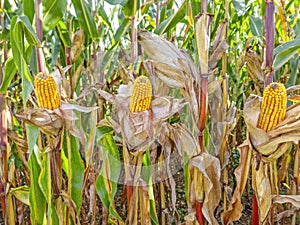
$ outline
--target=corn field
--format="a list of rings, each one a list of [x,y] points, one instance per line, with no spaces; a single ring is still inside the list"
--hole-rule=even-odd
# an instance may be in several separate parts
[[[251,224],[256,225],[300,225],[300,60],[300,2],[294,0],[110,0],[1,0],[0,111],[0,225],[79,225],[90,224],[215,225]]]

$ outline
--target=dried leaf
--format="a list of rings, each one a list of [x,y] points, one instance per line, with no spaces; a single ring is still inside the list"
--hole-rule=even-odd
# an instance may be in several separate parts
[[[255,51],[248,49],[245,54],[246,67],[249,74],[253,81],[257,84],[262,84],[264,81],[264,74],[261,67],[262,67],[262,63],[261,60]]]
[[[221,22],[217,31],[216,37],[214,41],[213,46],[212,52],[209,61],[209,66],[210,70],[211,70],[217,66],[217,64],[222,57],[224,53],[225,53],[229,46],[226,41],[227,22]]]
[[[268,215],[271,208],[272,203],[271,188],[270,181],[268,173],[268,164],[265,164],[261,162],[257,162],[255,155],[253,158],[252,167],[252,186],[255,192],[259,209],[259,218],[262,225],[265,220],[266,220]]]
[[[174,141],[175,144],[177,149],[178,150],[180,155],[182,156],[182,152],[186,153],[189,157],[190,158],[191,158],[199,153],[200,149],[198,142],[196,141],[194,136],[184,124],[178,124],[178,123],[171,126],[169,124],[169,128],[171,131],[171,140]]]
[[[26,108],[22,113],[18,114],[16,114],[16,117],[20,120],[22,120],[27,123],[37,127],[41,129],[45,134],[52,135],[56,135],[59,133],[63,126],[63,121],[60,116],[59,116],[53,111],[43,109],[39,108]]]
[[[185,80],[189,79],[193,79],[199,83],[199,79],[197,76],[197,70],[193,62],[190,57],[187,53],[180,50],[172,43],[156,35],[145,30],[138,31],[138,41],[142,46],[148,56],[155,65],[155,69],[157,69],[161,72],[156,71],[158,76],[163,80],[168,82],[167,84],[173,85],[173,87],[184,87]]]
[[[81,112],[88,113],[92,111],[97,109],[99,107],[91,107],[76,105],[74,104],[62,103],[60,109],[64,111],[71,110],[75,110]]]
[[[290,203],[294,206],[299,209],[300,207],[300,195],[274,195],[273,197],[272,195],[273,203],[283,204],[286,203]]]
[[[71,62],[74,63],[77,59],[81,53],[83,48],[84,42],[84,31],[81,29],[79,29],[74,35],[72,43],[71,51],[70,54],[71,58]]]
[[[76,225],[81,225],[80,220],[76,214],[76,205],[75,203],[69,195],[68,193],[63,190],[61,190],[60,196],[61,196],[65,203],[68,208],[72,218],[75,224]]]
[[[184,75],[182,71],[178,70],[178,69],[173,67],[167,63],[165,62],[161,62],[149,60],[147,62],[148,64],[152,64],[155,70],[155,74],[165,83],[170,87],[177,88],[183,88],[185,85]]]
[[[197,47],[199,59],[200,66],[201,70],[201,74],[208,74],[209,70],[208,65],[209,49],[210,43],[210,36],[208,31],[209,27],[209,15],[207,14],[203,14],[197,19],[195,29],[195,36]]]
[[[227,225],[234,221],[236,221],[242,216],[243,206],[241,202],[241,198],[245,188],[249,174],[249,172],[251,161],[251,151],[248,144],[248,141],[245,141],[243,144],[238,147],[239,152],[240,156],[240,160],[239,165],[235,170],[236,183],[236,187],[231,201],[229,206],[227,210],[223,212],[222,216],[222,220],[224,225]]]
[[[221,197],[221,193],[220,178],[221,172],[220,163],[218,159],[208,153],[201,153],[199,156],[192,158],[190,162],[190,166],[198,169],[203,175],[203,181],[204,199],[202,211],[203,214],[208,223],[214,225],[218,225],[218,222],[214,216],[214,212],[216,208],[219,204]]]

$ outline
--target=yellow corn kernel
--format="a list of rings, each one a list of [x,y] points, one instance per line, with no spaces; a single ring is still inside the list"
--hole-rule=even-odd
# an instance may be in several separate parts
[[[43,108],[51,110],[55,109],[60,107],[60,97],[59,95],[57,86],[53,77],[44,73],[38,73],[35,79],[35,88],[38,102],[40,107]]]
[[[151,102],[152,98],[152,86],[151,82],[148,77],[144,76],[139,76],[134,82],[132,91],[130,99],[130,112],[138,112],[148,110],[150,107]]]
[[[261,109],[257,126],[262,129],[266,131],[266,132],[271,130],[280,122],[285,118],[286,110],[287,99],[287,95],[286,90],[284,85],[280,83],[273,82],[268,85],[265,89],[263,93],[263,98],[261,106]]]

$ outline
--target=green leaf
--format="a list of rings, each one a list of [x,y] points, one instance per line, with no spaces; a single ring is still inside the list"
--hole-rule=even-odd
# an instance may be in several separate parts
[[[69,180],[70,192],[70,196],[76,205],[77,216],[80,212],[80,208],[82,204],[82,188],[84,177],[84,167],[83,162],[80,155],[79,145],[78,140],[72,135],[70,134],[66,136],[67,140],[68,155],[69,173]]]
[[[125,16],[130,18],[131,17],[135,17],[135,15],[140,6],[140,0],[128,0],[126,4],[124,6],[123,11]]]
[[[184,1],[181,6],[178,10],[173,16],[168,18],[164,21],[156,28],[155,33],[159,35],[167,32],[171,29],[173,28],[180,22],[184,19],[186,12],[187,3],[188,2]]]
[[[112,49],[108,51],[104,54],[103,60],[100,65],[100,71],[102,71],[103,72],[111,62],[113,58],[115,53],[116,53],[116,48]]]
[[[30,169],[30,191],[29,195],[30,207],[30,213],[31,223],[34,224],[43,224],[44,218],[44,216],[46,212],[46,200],[42,192],[38,183],[38,178],[41,172],[39,162],[38,164],[39,158],[38,160],[39,155],[34,152],[39,152],[39,149],[36,149],[30,156],[28,161],[28,165]]]
[[[299,58],[298,54],[295,54],[290,60],[291,74],[290,72],[289,78],[287,83],[287,87],[289,87],[297,84],[298,82],[297,83],[298,77],[298,68]]]
[[[238,16],[243,16],[246,12],[246,5],[245,0],[232,0],[232,4],[233,3],[235,9],[236,9]]]
[[[92,12],[90,7],[88,3],[84,0],[72,0],[72,2],[74,6],[78,20],[80,24],[83,28],[85,32],[86,33],[93,39],[97,38],[98,36],[96,24],[93,15],[92,17]]]
[[[98,11],[99,14],[103,21],[108,27],[111,31],[112,30],[111,23],[110,24],[110,19],[108,17],[102,4],[100,4]]]
[[[15,66],[13,57],[11,57],[6,61],[4,71],[4,76],[3,81],[0,87],[0,93],[5,93],[17,71],[16,67]]]
[[[118,45],[121,39],[121,37],[123,37],[127,31],[130,25],[130,20],[128,19],[124,19],[122,23],[118,28],[114,36],[112,43],[112,48],[113,48],[117,45]]]
[[[28,54],[25,48],[25,42],[24,33],[27,41],[30,45],[40,45],[40,43],[30,23],[30,22],[26,16],[13,16],[11,23],[11,29],[10,34],[12,51],[15,64],[22,78],[23,91],[22,92],[23,103],[25,107],[28,97],[31,93],[33,89],[33,79],[30,73],[28,66],[29,58],[30,54]],[[28,48],[33,48],[29,46]]]
[[[61,41],[65,48],[66,47],[71,47],[72,43],[69,35],[69,32],[66,26],[63,21],[61,21],[56,25],[58,26],[56,26],[60,41]]]
[[[289,61],[291,57],[292,57],[299,51],[300,47],[300,39],[295,39],[294,41],[288,42],[281,45],[277,47],[277,48],[273,51],[277,53],[275,57],[273,62],[274,68],[275,71],[281,68],[285,63]]]
[[[119,4],[124,5],[127,1],[131,1],[129,0],[104,0],[107,2],[112,5],[117,5]]]
[[[117,147],[115,142],[111,133],[111,129],[106,126],[97,128],[97,145],[102,147],[103,153],[102,151],[103,157],[102,155],[103,161],[102,166],[98,177],[96,181],[96,189],[99,196],[101,200],[105,206],[108,210],[109,214],[109,218],[115,218],[123,222],[122,218],[118,214],[114,207],[114,197],[117,191],[117,184],[119,177],[121,168],[121,164]]]
[[[250,16],[250,29],[254,37],[255,36],[262,36],[263,34],[263,20],[261,18],[252,16],[251,14]]]
[[[201,4],[202,0],[191,0],[192,12],[193,19],[195,19],[196,16],[200,13],[201,13]]]
[[[61,19],[65,13],[67,8],[67,1],[63,0],[51,0],[53,1],[46,0],[42,0],[43,12],[43,29],[44,33],[46,33],[55,27],[56,25]]]
[[[25,124],[27,137],[28,148],[29,150],[29,155],[31,155],[32,154],[38,138],[39,133],[39,129],[38,128],[34,126],[29,124]]]
[[[51,177],[50,160],[49,153],[43,153],[41,159],[41,169],[40,174],[38,180],[38,182],[46,200],[49,206],[51,203]]]
[[[28,18],[31,24],[32,24],[34,16],[34,11],[35,13],[34,6],[34,0],[23,0],[23,11],[24,13]]]
[[[294,48],[296,46],[300,45],[300,37],[293,40],[294,41],[286,42],[280,45],[274,49],[274,53],[273,54],[274,56],[283,51],[290,48]]]

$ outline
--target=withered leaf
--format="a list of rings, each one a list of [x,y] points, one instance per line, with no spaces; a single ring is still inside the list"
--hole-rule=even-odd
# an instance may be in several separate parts
[[[219,204],[221,197],[221,190],[220,181],[221,169],[219,160],[213,156],[208,153],[204,152],[199,155],[199,156],[192,158],[190,162],[190,166],[198,169],[203,175],[203,182],[204,198],[202,212],[205,218],[209,224],[215,225],[219,224],[214,215],[214,211]]]
[[[72,43],[71,51],[70,55],[71,57],[71,61],[72,63],[75,62],[81,53],[83,48],[84,42],[84,31],[81,29],[79,29],[74,35]]]
[[[59,133],[63,126],[63,121],[60,116],[59,116],[53,111],[43,109],[39,108],[26,108],[24,111],[19,114],[15,114],[18,119],[22,120],[27,123],[37,127],[41,129],[45,134],[52,135],[56,135]]]
[[[256,195],[259,211],[259,218],[262,225],[264,221],[265,221],[268,215],[271,208],[272,203],[271,190],[271,186],[268,173],[268,164],[265,164],[261,162],[257,162],[253,156],[252,175],[252,186]],[[259,163],[259,165],[256,164]]]
[[[222,216],[222,220],[224,225],[227,225],[234,221],[237,221],[242,215],[243,207],[241,198],[245,188],[248,179],[251,161],[251,151],[250,149],[247,141],[246,140],[243,144],[238,147],[239,152],[240,156],[240,160],[239,165],[235,170],[236,183],[236,187],[231,201],[229,206],[227,210],[223,212]]]

